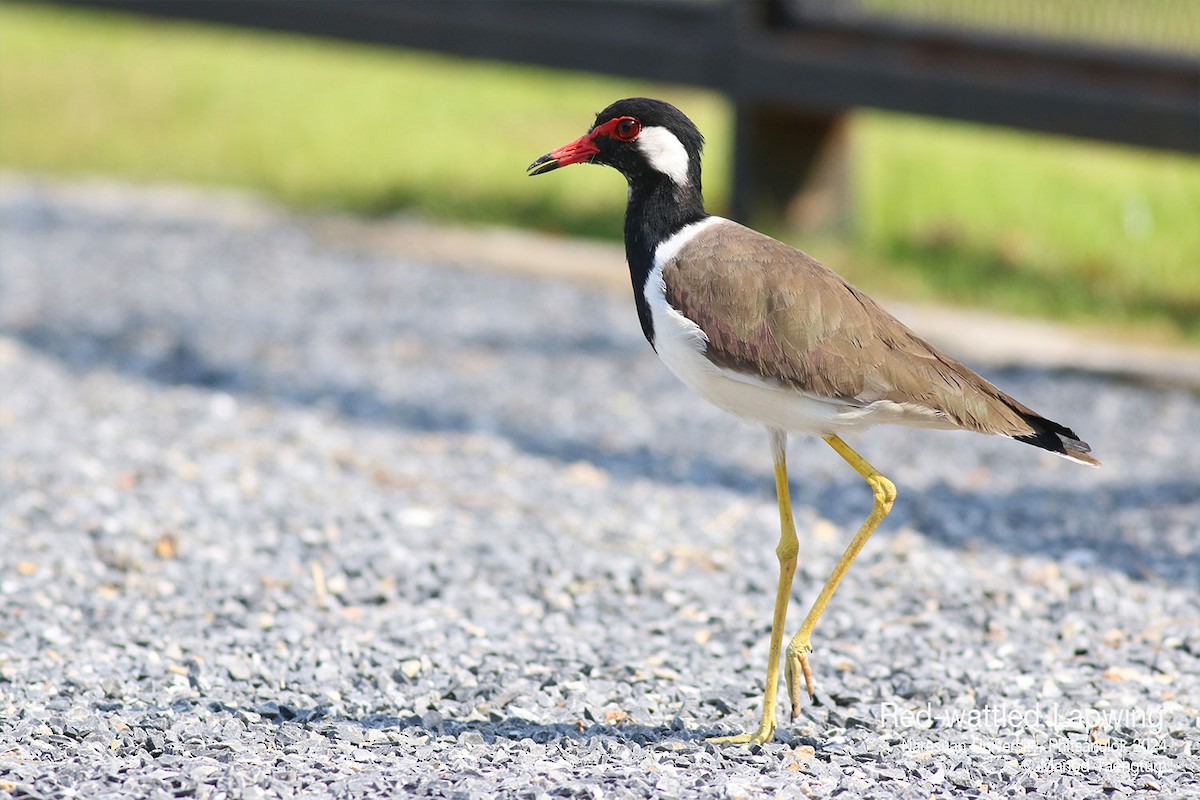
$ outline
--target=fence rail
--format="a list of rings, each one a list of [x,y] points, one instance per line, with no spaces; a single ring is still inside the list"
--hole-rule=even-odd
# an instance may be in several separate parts
[[[1200,154],[1200,57],[1001,34],[879,17],[820,14],[820,4],[765,0],[252,0],[56,0],[63,3],[246,26],[700,86],[726,94],[736,113],[733,214],[768,224],[786,220],[807,228],[844,222],[849,212],[844,176],[848,156],[842,116],[853,107],[873,107]]]

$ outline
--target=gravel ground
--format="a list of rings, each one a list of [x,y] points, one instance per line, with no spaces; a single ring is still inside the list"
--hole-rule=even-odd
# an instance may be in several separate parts
[[[1078,372],[1007,369],[989,375],[1035,408],[1079,430],[1106,464],[1097,472],[1011,442],[966,434],[880,428],[853,442],[901,489],[895,510],[845,581],[814,637],[818,698],[767,747],[713,747],[703,737],[752,728],[759,707],[775,572],[776,517],[766,436],[709,408],[672,379],[642,340],[630,298],[571,284],[352,253],[320,243],[299,218],[224,196],[103,185],[42,183],[6,176],[2,200],[0,589],[0,796],[25,797],[880,797],[1200,797],[1200,396],[1183,390],[1153,389]],[[797,439],[790,452],[802,552],[794,593],[793,627],[871,502],[866,486],[822,443]]]

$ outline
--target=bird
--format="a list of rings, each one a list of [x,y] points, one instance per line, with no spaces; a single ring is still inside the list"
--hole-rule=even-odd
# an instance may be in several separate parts
[[[629,184],[623,239],[641,331],[666,367],[689,388],[721,409],[766,429],[773,463],[781,532],[776,550],[779,567],[760,723],[755,731],[710,739],[715,743],[759,746],[775,738],[781,654],[793,720],[801,710],[800,683],[814,700],[815,686],[810,660],[812,634],[824,610],[861,549],[890,511],[896,499],[896,485],[842,440],[842,435],[886,423],[934,429],[959,429],[1008,437],[1085,465],[1100,466],[1090,447],[1074,431],[1031,410],[961,363],[927,343],[859,289],[807,253],[705,209],[701,181],[702,133],[682,111],[665,101],[637,96],[617,101],[598,113],[586,134],[536,159],[525,171],[535,177],[575,163],[616,168]],[[790,434],[820,437],[865,480],[874,495],[873,508],[846,548],[784,652],[783,638],[799,547],[790,498],[786,448]]]

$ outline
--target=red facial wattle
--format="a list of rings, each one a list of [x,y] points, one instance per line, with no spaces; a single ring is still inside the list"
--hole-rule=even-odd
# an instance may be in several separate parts
[[[641,133],[641,123],[634,118],[625,116],[614,118],[594,128],[587,134],[535,160],[527,169],[529,175],[539,175],[561,167],[589,161],[601,151],[595,141],[602,136],[625,142],[634,140]]]

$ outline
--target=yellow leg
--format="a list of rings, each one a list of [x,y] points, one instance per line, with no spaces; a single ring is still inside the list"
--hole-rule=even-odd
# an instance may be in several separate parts
[[[869,538],[890,511],[896,496],[895,486],[837,436],[832,434],[824,440],[869,483],[874,493],[874,507],[846,549],[804,620],[798,632],[787,647],[786,674],[793,719],[798,715],[800,706],[799,676],[802,675],[810,698],[814,695],[814,686],[807,653],[811,652],[810,637],[818,621],[845,574]]]
[[[713,743],[734,743],[759,745],[772,739],[776,727],[779,666],[788,605],[797,562],[798,544],[791,506],[786,464],[786,432],[772,431],[772,446],[781,532],[776,552],[779,563],[779,576],[772,623],[769,658],[761,721],[757,731],[740,735],[712,738]]]

